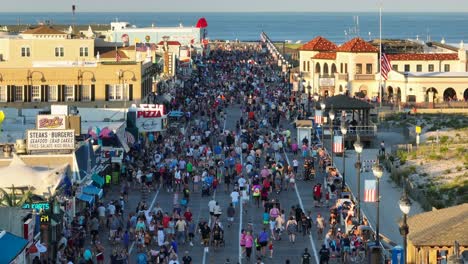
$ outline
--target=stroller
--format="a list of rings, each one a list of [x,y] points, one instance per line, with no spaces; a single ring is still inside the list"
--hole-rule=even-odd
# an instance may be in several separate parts
[[[209,184],[205,183],[203,183],[202,186],[202,191],[201,193],[202,197],[206,196],[210,196],[210,189],[211,189]]]

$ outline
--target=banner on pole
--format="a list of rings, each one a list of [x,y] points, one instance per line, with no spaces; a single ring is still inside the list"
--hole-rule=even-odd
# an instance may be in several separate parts
[[[315,113],[314,120],[317,125],[321,125],[323,122],[323,118],[322,111],[320,110],[315,110]]]
[[[364,202],[377,202],[377,195],[376,180],[365,180],[364,189],[365,187],[364,198]]]
[[[343,151],[343,140],[342,136],[338,135],[339,136],[334,136],[333,152],[336,153],[342,153]]]

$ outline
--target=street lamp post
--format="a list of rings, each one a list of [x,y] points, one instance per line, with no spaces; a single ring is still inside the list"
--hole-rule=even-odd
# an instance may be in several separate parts
[[[334,141],[334,124],[333,124],[335,117],[335,112],[333,109],[333,105],[331,105],[331,109],[329,112],[330,121],[330,125],[331,143],[331,149],[330,147],[331,153],[331,163],[333,167],[334,165],[334,153],[333,149]]]
[[[407,215],[409,214],[411,207],[411,202],[408,197],[407,194],[406,188],[405,188],[399,202],[399,207],[403,214],[403,221],[401,225],[400,226],[400,233],[403,237],[403,264],[407,264],[407,238],[409,231],[409,227],[407,223]]]
[[[309,83],[307,87],[308,91],[308,114],[310,115],[311,111],[311,107],[310,109],[311,103],[312,98],[311,89],[312,88]]]
[[[125,73],[127,72],[132,74],[133,75],[131,79],[133,82],[137,80],[134,72],[128,70],[124,70],[120,69],[117,73],[117,75],[119,79],[119,86],[121,82],[122,84],[122,89],[124,104],[124,112],[123,110],[124,116],[124,120],[126,120],[127,102],[129,96],[128,95],[129,92],[127,88],[126,90],[126,84],[124,78]]]
[[[383,169],[382,165],[379,164],[379,160],[377,159],[376,163],[372,166],[373,173],[377,180],[377,205],[376,210],[377,208],[376,219],[376,242],[379,247],[380,244],[380,234],[379,230],[380,224],[380,179],[382,178],[383,174]]]
[[[360,136],[358,134],[357,136],[357,140],[354,144],[354,148],[357,154],[357,159],[356,166],[355,166],[357,170],[357,202],[356,207],[359,225],[361,222],[360,202],[361,196],[361,154],[363,150],[363,145],[360,140]]]
[[[341,127],[342,138],[343,148],[343,161],[342,178],[343,176],[342,185],[342,191],[344,191],[346,185],[345,180],[345,173],[346,169],[345,164],[345,153],[346,149],[345,142],[346,144],[345,137],[347,133],[347,126],[345,122],[342,122]]]
[[[325,147],[324,140],[324,123],[322,120],[322,131],[321,135],[322,133],[321,137],[322,137],[321,139],[323,149]],[[326,107],[326,105],[324,101],[323,100],[320,104],[320,107],[322,111],[322,116],[324,116],[324,111]]]

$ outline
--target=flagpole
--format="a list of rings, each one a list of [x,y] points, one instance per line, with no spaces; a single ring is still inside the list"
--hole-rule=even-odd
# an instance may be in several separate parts
[[[380,67],[379,84],[379,98],[380,108],[382,108],[382,8],[380,5],[379,10],[379,63]]]

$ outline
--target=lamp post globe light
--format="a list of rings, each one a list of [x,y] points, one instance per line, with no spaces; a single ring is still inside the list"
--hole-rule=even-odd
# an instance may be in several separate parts
[[[357,170],[357,200],[356,209],[359,225],[361,222],[360,201],[361,197],[361,154],[363,150],[363,145],[360,140],[360,136],[358,135],[357,134],[357,139],[355,143],[353,145],[355,150],[357,154],[357,161],[355,165],[355,167]]]
[[[377,180],[377,202],[376,227],[376,240],[378,246],[380,243],[380,231],[379,233],[380,218],[380,180],[384,174],[382,165],[380,165],[378,160],[378,158],[376,162],[372,167],[372,169],[373,173]]]
[[[316,92],[313,96],[313,97],[316,103],[317,101],[318,103],[319,96]]]
[[[329,112],[330,122],[330,126],[331,144],[331,149],[330,147],[331,153],[331,163],[333,167],[334,165],[334,153],[333,149],[334,141],[334,124],[333,124],[335,117],[335,112],[333,109],[333,105],[331,105],[331,109]]]
[[[343,153],[343,161],[342,178],[343,176],[342,183],[342,190],[344,191],[346,185],[345,178],[346,172],[345,174],[346,169],[345,164],[345,155],[346,149],[345,142],[345,137],[347,133],[348,128],[345,122],[342,122],[341,125],[340,129],[342,134]]]
[[[403,237],[403,264],[406,264],[407,256],[407,237],[409,232],[409,228],[407,222],[407,215],[409,214],[411,207],[411,202],[407,195],[406,189],[405,189],[399,202],[399,207],[403,214],[403,221],[401,225],[400,226],[400,233]]]

